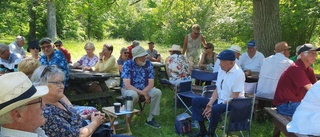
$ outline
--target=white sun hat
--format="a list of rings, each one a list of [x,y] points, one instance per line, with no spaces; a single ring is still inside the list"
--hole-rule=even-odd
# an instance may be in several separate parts
[[[0,93],[0,116],[16,108],[24,105],[31,101],[43,96],[47,94],[49,90],[47,86],[40,86],[34,87],[29,79],[24,73],[20,72],[13,72],[0,76],[0,88],[1,86]]]

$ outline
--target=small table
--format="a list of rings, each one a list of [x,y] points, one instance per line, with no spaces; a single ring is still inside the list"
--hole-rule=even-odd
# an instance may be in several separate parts
[[[125,134],[129,135],[133,135],[132,134],[130,127],[130,123],[134,115],[135,114],[139,112],[141,110],[134,109],[133,111],[129,112],[124,110],[124,107],[121,107],[120,109],[120,113],[115,113],[114,110],[114,106],[109,106],[111,107],[104,107],[103,106],[102,111],[107,114],[110,121],[110,128],[111,126],[113,130],[113,134],[116,134],[116,130],[114,124],[115,119],[119,116],[123,116],[126,122],[126,127],[128,132]],[[127,117],[126,114],[131,114],[130,117]]]

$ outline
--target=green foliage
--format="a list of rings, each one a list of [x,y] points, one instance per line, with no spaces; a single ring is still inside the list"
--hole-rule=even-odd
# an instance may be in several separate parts
[[[295,0],[297,1],[282,0],[280,3],[280,15],[282,31],[282,36],[283,40],[287,41],[289,45],[293,46],[294,50],[296,48],[295,47],[303,44],[309,42],[313,34],[317,31],[316,26],[318,23],[319,25],[319,19],[320,13],[318,12],[320,8],[319,1],[307,0]],[[296,51],[292,50],[292,55],[294,55]]]

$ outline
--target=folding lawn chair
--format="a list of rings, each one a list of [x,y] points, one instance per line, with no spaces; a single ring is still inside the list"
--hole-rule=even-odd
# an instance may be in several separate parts
[[[247,136],[249,137],[250,135],[250,130],[252,119],[252,118],[254,107],[255,96],[251,97],[243,98],[237,98],[233,99],[227,103],[226,111],[225,115],[224,124],[223,137],[225,136],[225,133],[227,133],[227,137],[230,132],[239,131],[240,131],[241,135],[244,136],[242,132],[243,131],[247,131]],[[229,118],[228,127],[226,126],[227,124],[227,118],[229,114]],[[229,110],[228,112],[228,108],[229,106]]]
[[[178,103],[180,103],[192,114],[191,110],[190,109],[192,101],[192,99],[196,97],[200,97],[200,95],[196,94],[192,91],[192,81],[183,81],[176,85],[175,90],[175,115],[176,113]],[[180,100],[177,100],[178,99]]]
[[[204,81],[215,81],[217,78],[217,73],[214,73],[202,70],[197,69],[193,69],[195,70],[192,70],[191,74],[191,78],[194,79],[199,80],[200,82],[200,83]],[[192,90],[197,93],[201,93],[203,88],[203,86],[202,85],[198,86],[200,85],[192,85]]]

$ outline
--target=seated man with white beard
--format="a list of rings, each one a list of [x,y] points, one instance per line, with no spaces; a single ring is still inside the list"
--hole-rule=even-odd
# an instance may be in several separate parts
[[[146,103],[150,103],[150,112],[146,122],[146,124],[152,127],[158,129],[162,127],[155,121],[154,116],[159,115],[160,113],[160,101],[162,93],[160,90],[154,87],[154,71],[153,66],[150,61],[151,60],[147,60],[147,56],[148,54],[141,46],[137,46],[132,49],[132,53],[133,57],[131,60],[127,60],[123,65],[121,77],[123,79],[123,83],[121,91],[123,97],[130,96],[132,96],[134,104],[138,101],[139,96],[141,96],[141,95],[145,97],[145,101]]]

